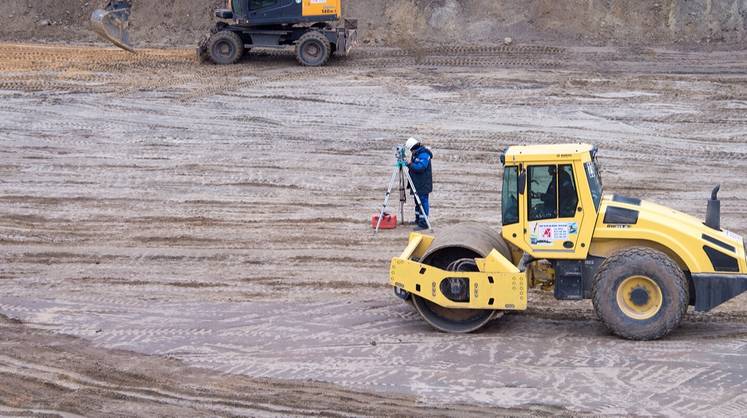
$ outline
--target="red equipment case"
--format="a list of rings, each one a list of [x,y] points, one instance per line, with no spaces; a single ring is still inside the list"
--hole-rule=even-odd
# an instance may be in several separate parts
[[[397,216],[392,214],[385,213],[382,218],[381,223],[378,229],[392,229],[396,228],[397,224]],[[379,213],[372,215],[371,220],[371,227],[375,229],[379,218]]]

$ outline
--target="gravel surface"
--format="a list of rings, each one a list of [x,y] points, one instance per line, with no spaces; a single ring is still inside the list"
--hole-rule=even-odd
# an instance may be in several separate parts
[[[386,286],[389,259],[404,248],[408,231],[401,228],[372,236],[368,219],[381,203],[392,167],[394,146],[414,134],[433,147],[436,190],[431,198],[435,228],[468,220],[499,227],[499,152],[509,144],[587,142],[599,145],[606,190],[651,200],[702,217],[711,187],[722,184],[722,225],[738,233],[747,234],[747,159],[747,52],[701,53],[653,49],[565,48],[550,46],[436,47],[411,51],[371,47],[321,69],[298,68],[289,52],[254,53],[237,66],[196,65],[191,50],[150,49],[134,55],[113,49],[0,43],[0,313],[23,322],[3,321],[0,327],[0,413],[107,415],[105,397],[117,398],[110,410],[136,415],[325,414],[602,414],[741,415],[747,404],[747,296],[741,296],[707,314],[688,314],[682,327],[660,342],[629,342],[612,337],[595,318],[589,302],[556,302],[548,293],[531,292],[529,312],[506,315],[475,335],[445,335],[432,330]],[[274,385],[294,389],[253,396]]]

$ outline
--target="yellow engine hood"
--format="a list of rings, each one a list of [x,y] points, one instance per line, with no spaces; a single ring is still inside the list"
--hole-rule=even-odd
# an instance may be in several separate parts
[[[610,195],[605,195],[601,202],[590,251],[594,255],[607,256],[616,249],[631,244],[630,240],[643,241],[665,252],[678,262],[684,269],[693,273],[747,273],[743,238],[726,230],[719,231],[704,225],[704,221],[685,213],[651,202]],[[734,267],[724,267],[728,264]]]

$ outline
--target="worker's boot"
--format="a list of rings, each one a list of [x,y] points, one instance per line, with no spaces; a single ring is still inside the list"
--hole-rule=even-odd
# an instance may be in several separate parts
[[[429,229],[427,223],[424,218],[420,218],[416,223],[416,226],[412,229],[415,231],[420,231]]]

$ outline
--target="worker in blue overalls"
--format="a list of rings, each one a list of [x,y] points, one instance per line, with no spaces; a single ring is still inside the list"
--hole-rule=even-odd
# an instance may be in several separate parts
[[[409,172],[416,192],[422,204],[422,209],[416,202],[416,225],[415,230],[421,230],[428,229],[428,225],[425,216],[430,216],[429,194],[431,193],[433,188],[432,177],[432,163],[433,153],[429,148],[423,145],[415,138],[409,138],[406,142],[405,147],[411,151],[411,159],[408,165]]]

